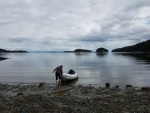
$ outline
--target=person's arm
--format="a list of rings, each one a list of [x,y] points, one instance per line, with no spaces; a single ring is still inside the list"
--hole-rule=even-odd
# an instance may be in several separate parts
[[[57,67],[53,70],[53,73],[56,71]]]

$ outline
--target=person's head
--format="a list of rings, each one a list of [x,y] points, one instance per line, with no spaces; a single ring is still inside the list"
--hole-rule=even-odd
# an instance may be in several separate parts
[[[61,68],[63,68],[63,65],[60,65]]]

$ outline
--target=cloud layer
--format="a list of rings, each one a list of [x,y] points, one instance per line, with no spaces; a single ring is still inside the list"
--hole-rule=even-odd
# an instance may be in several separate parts
[[[150,0],[87,0],[50,0],[1,0],[0,3],[0,41],[0,48],[9,49],[14,49],[37,50],[73,50],[77,48],[83,48],[88,49],[95,50],[100,47],[104,47],[110,50],[120,47],[131,45],[145,40],[150,39]]]

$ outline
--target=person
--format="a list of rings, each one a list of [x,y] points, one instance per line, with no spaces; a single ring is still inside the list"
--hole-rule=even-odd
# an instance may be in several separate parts
[[[53,74],[55,71],[56,81],[56,85],[60,85],[59,84],[61,85],[62,72],[63,65],[61,65],[57,67],[53,70]]]

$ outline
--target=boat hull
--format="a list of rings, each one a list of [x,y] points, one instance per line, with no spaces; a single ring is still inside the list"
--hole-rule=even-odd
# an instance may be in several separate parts
[[[74,79],[78,78],[78,74],[77,73],[73,74],[63,73],[63,76],[62,76],[64,80],[74,80]]]

